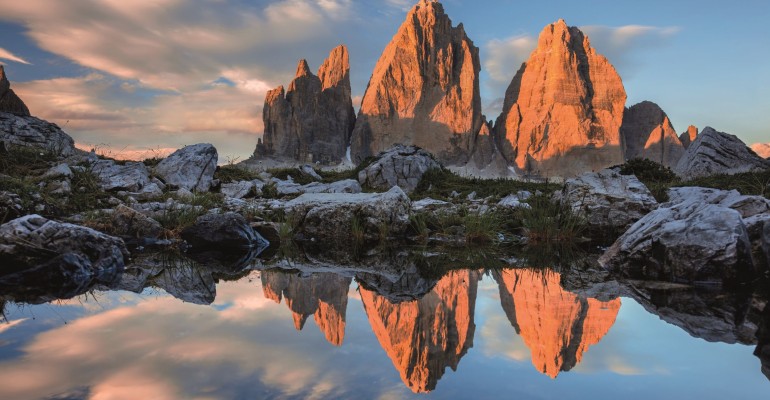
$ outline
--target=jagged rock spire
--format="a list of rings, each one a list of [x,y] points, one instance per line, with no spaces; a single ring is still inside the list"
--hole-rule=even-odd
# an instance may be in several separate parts
[[[3,66],[0,64],[0,112],[4,112],[22,116],[30,116],[29,110],[22,100],[20,99],[10,87],[10,83],[7,77]]]

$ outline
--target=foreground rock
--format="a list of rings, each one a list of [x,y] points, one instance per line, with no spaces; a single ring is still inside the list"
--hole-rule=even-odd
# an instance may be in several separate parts
[[[3,65],[0,65],[0,112],[14,114],[20,116],[30,116],[29,110],[22,100],[20,99],[10,87],[10,83],[5,73]]]
[[[644,101],[625,110],[623,122],[620,132],[623,138],[625,159],[630,160],[638,158],[651,160],[668,167],[675,167],[685,152],[685,149],[667,115],[656,103]]]
[[[405,231],[409,225],[410,199],[399,187],[394,187],[386,193],[364,194],[305,194],[289,202],[285,206],[288,212],[292,213],[298,222],[296,233],[325,245],[332,246],[336,243],[351,245],[356,236],[365,241],[379,241],[383,234],[399,235]]]
[[[710,127],[706,127],[698,136],[695,142],[691,144],[682,158],[673,170],[683,179],[688,180],[720,174],[727,174],[731,175],[740,173],[760,171],[770,168],[770,161],[759,157],[752,151],[736,136],[717,131]]]
[[[290,180],[285,180],[273,179],[277,193],[281,196],[288,196],[305,194],[332,193],[341,193],[354,194],[362,192],[362,186],[355,180],[346,180],[330,183],[313,182],[309,184],[303,185],[298,184]]]
[[[4,142],[7,144],[31,148],[64,156],[69,156],[75,154],[74,140],[56,125],[34,117],[16,115],[8,113],[0,112],[0,142]]]
[[[152,219],[125,205],[119,205],[112,213],[110,221],[111,225],[112,233],[125,239],[136,240],[147,239],[157,239],[164,235],[166,231],[156,220]]]
[[[122,272],[129,254],[122,240],[115,238],[85,227],[51,221],[37,215],[29,215],[0,226],[0,287],[7,286],[19,290],[26,288],[45,288],[51,290],[50,286],[55,285],[57,293],[81,293],[88,287],[96,282],[111,282]]]
[[[510,163],[526,173],[548,176],[573,177],[585,172],[594,171],[623,163],[620,133],[626,99],[626,95],[620,76],[605,57],[596,53],[586,36],[577,27],[568,27],[563,19],[546,27],[540,35],[538,46],[529,59],[518,71],[507,90],[502,113],[495,124],[501,151]]]
[[[178,150],[162,161],[155,168],[155,172],[163,179],[165,183],[180,188],[195,192],[206,192],[210,190],[212,183],[218,160],[218,154],[216,148],[210,144],[195,144],[197,145],[188,146]]]
[[[462,25],[453,27],[441,4],[434,0],[420,0],[409,12],[405,21],[383,52],[374,70],[365,93],[352,139],[351,154],[353,163],[357,164],[399,143],[417,145],[434,154],[441,161],[449,165],[465,164],[468,160],[482,121],[479,79],[480,65],[478,49],[467,36]]]
[[[345,157],[351,133],[355,124],[355,112],[352,104],[349,71],[349,58],[346,46],[339,46],[333,50],[318,72],[318,76],[312,74],[305,60],[299,62],[295,78],[287,91],[281,86],[269,92],[266,97],[263,112],[263,118],[265,129],[264,142],[257,146],[256,157],[268,155],[297,160],[301,162],[338,163]]]
[[[763,240],[762,244],[765,255],[768,268],[770,268],[770,221],[766,221],[764,225],[763,232]]]
[[[702,282],[723,284],[729,286],[748,281],[756,275],[752,259],[749,235],[740,213],[734,209],[714,204],[705,204],[697,198],[677,204],[664,206],[652,212],[637,222],[600,257],[599,261],[605,268],[629,278],[688,283]]]
[[[194,250],[216,248],[249,247],[265,248],[270,244],[257,233],[253,229],[242,215],[235,213],[217,214],[212,213],[201,216],[197,219],[194,225],[185,229],[181,234],[182,237]]]
[[[637,221],[658,207],[658,203],[646,186],[633,175],[622,175],[616,170],[604,170],[597,173],[588,173],[567,181],[562,192],[561,200],[562,204],[570,206],[574,212],[584,216],[590,228],[595,231],[624,231]]]
[[[379,155],[377,160],[359,173],[358,180],[361,185],[377,190],[388,190],[394,186],[398,186],[409,194],[414,191],[421,181],[424,174],[431,169],[442,169],[441,164],[434,159],[431,154],[414,146],[406,146],[398,145]]]
[[[110,160],[101,160],[94,162],[91,166],[91,171],[99,178],[101,187],[106,191],[112,191],[116,190],[120,191],[139,192],[146,186],[150,184],[150,173],[146,166],[140,162],[127,162],[123,164],[118,164],[114,161]]]

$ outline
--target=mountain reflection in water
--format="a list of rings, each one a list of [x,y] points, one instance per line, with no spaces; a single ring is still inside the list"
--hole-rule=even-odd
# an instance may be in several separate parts
[[[762,298],[632,282],[622,283],[541,268],[487,269],[454,269],[438,277],[427,264],[435,261],[397,254],[381,258],[336,263],[310,258],[303,261],[212,263],[157,255],[140,256],[114,282],[93,285],[86,294],[48,304],[55,296],[25,289],[6,289],[0,297],[8,323],[0,325],[0,398],[325,398],[411,397],[411,393],[432,393],[439,397],[484,398],[506,393],[526,398],[535,396],[573,398],[588,390],[598,398],[643,398],[664,392],[709,396],[758,393],[770,385],[759,370],[768,366],[768,311]],[[515,357],[506,356],[517,346],[527,347]],[[303,327],[314,323],[319,331]]]

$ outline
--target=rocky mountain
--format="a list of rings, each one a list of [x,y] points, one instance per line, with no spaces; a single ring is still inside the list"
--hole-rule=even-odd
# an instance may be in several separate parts
[[[755,153],[761,157],[766,158],[770,158],[770,143],[756,143],[751,146],[751,148]]]
[[[263,290],[265,297],[279,303],[285,298],[287,307],[291,310],[295,328],[299,331],[303,329],[307,318],[312,315],[321,331],[325,336],[328,342],[336,346],[341,346],[343,342],[345,333],[348,289],[352,280],[351,278],[329,273],[316,273],[307,277],[276,271],[262,271],[261,276]]]
[[[770,161],[758,156],[737,137],[723,132],[719,132],[710,127],[706,127],[689,147],[673,171],[686,180],[718,174],[734,174],[762,170],[770,168]]]
[[[380,343],[401,375],[403,382],[416,393],[433,391],[448,365],[455,371],[460,360],[472,346],[475,328],[474,313],[478,282],[481,277],[479,272],[466,270],[452,272],[439,281],[430,293],[418,300],[409,302],[393,303],[386,297],[364,288],[360,289],[361,298],[371,326]]]
[[[680,141],[685,149],[689,148],[690,144],[692,144],[696,139],[699,133],[698,128],[690,124],[687,131],[683,133],[679,136]]]
[[[648,101],[644,101],[625,110],[624,114],[623,123],[620,130],[623,143],[623,148],[626,160],[637,158],[645,158],[659,163],[669,167],[674,167],[685,152],[684,148],[674,128],[665,112],[657,104]]]
[[[605,303],[592,298],[586,298],[564,290],[561,285],[561,275],[554,272],[524,269],[497,271],[493,275],[499,286],[501,304],[510,322],[530,350],[533,364],[540,372],[555,379],[561,371],[568,371],[580,363],[583,356],[589,347],[600,342],[614,324],[621,305],[620,298]]]
[[[588,171],[597,170],[623,162],[620,133],[626,99],[626,94],[620,77],[608,60],[592,48],[587,36],[577,28],[568,26],[563,19],[545,27],[540,36],[537,48],[520,68],[506,92],[502,115],[498,117],[495,127],[501,150],[509,162],[525,172],[535,172],[541,175],[570,177]]]
[[[340,163],[346,155],[351,133],[355,124],[355,112],[352,105],[349,71],[349,56],[346,46],[337,46],[319,69],[317,76],[312,74],[306,61],[300,59],[295,76],[287,91],[281,86],[267,93],[263,111],[264,133],[263,142],[258,145],[255,156],[272,156],[291,159],[302,162]]]
[[[365,93],[351,143],[352,161],[357,162],[386,150],[395,144],[413,144],[428,150],[446,164],[459,165],[467,162],[475,144],[475,137],[482,124],[479,82],[480,63],[478,49],[467,36],[462,24],[453,27],[441,4],[435,0],[420,0],[409,12],[406,19],[380,57]]]
[[[21,116],[30,116],[29,110],[22,100],[20,99],[10,87],[10,83],[5,73],[3,65],[0,65],[0,112],[10,113]]]

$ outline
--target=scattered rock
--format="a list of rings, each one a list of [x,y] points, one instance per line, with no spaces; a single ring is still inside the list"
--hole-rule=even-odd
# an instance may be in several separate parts
[[[51,194],[58,195],[69,195],[72,191],[70,182],[65,180],[66,181],[56,181],[52,182],[48,185]]]
[[[518,71],[507,90],[502,113],[498,118],[495,127],[500,149],[509,162],[525,173],[546,176],[574,177],[588,171],[597,171],[623,162],[620,129],[623,119],[626,95],[620,76],[607,59],[590,46],[587,36],[576,27],[568,27],[563,19],[542,30],[537,47],[528,60]]]
[[[453,204],[445,201],[438,200],[427,198],[412,203],[412,211],[416,212],[429,211],[433,211],[437,209],[447,208],[453,206]]]
[[[209,213],[198,218],[194,225],[183,230],[181,235],[194,250],[215,248],[215,249],[238,247],[267,247],[269,244],[261,236],[257,234],[242,215],[235,213],[231,213],[219,214]]]
[[[195,144],[178,150],[162,161],[155,167],[155,171],[165,182],[178,188],[196,192],[206,192],[210,190],[212,183],[218,160],[218,154],[216,148],[210,144]]]
[[[34,117],[27,116],[23,116],[0,112],[0,142],[4,142],[8,145],[12,145],[33,148],[42,151],[49,152],[66,157],[75,154],[74,140],[56,125]]]
[[[363,170],[359,172],[358,180],[360,184],[376,190],[388,190],[394,186],[398,186],[408,193],[414,191],[421,181],[424,174],[431,169],[440,169],[442,165],[433,158],[431,154],[415,146],[396,145],[389,150],[379,155],[377,160]]]
[[[736,136],[717,131],[710,127],[706,127],[688,148],[685,154],[674,169],[674,173],[687,180],[719,174],[735,174],[747,172],[760,171],[770,168],[770,162],[758,156],[752,151]]]
[[[37,215],[27,215],[0,226],[0,275],[20,273],[31,270],[41,272],[38,267],[43,266],[47,268],[69,271],[75,274],[85,274],[100,279],[112,277],[123,270],[129,254],[122,240],[115,238],[85,227],[52,221]]]
[[[123,205],[119,205],[114,210],[111,216],[111,226],[112,232],[116,235],[124,238],[137,239],[153,238],[154,239],[161,237],[165,233],[165,229],[155,220],[146,216],[127,206]]]
[[[221,193],[228,197],[237,199],[241,199],[246,197],[254,191],[255,185],[253,182],[245,181],[238,181],[240,182],[226,183],[221,185]]]
[[[584,215],[590,228],[597,231],[609,230],[624,231],[634,223],[658,207],[658,203],[645,185],[632,175],[621,175],[617,170],[603,170],[597,173],[587,173],[567,181],[561,195],[562,204],[568,205],[575,212]]]
[[[148,169],[142,162],[127,162],[121,165],[111,160],[99,160],[92,164],[91,171],[99,178],[102,188],[106,191],[121,191],[138,192],[151,182]]]
[[[50,178],[54,179],[57,178],[64,178],[68,179],[73,177],[73,173],[68,164],[63,163],[49,169],[45,174],[41,177],[45,179]]]
[[[24,213],[24,207],[21,198],[17,194],[5,191],[0,191],[0,223],[17,218]]]
[[[516,194],[512,194],[507,196],[500,201],[497,205],[500,207],[515,208],[531,208],[531,206],[525,202],[523,202],[532,197],[532,193],[525,191],[521,191]]]
[[[307,164],[306,164],[299,167],[298,166],[299,171],[317,181],[321,181],[323,178],[315,171],[311,165]]]
[[[751,245],[746,227],[739,212],[723,206],[702,203],[696,199],[668,207],[661,207],[639,220],[600,257],[599,261],[605,268],[631,278],[687,283],[705,282],[729,285],[744,282],[754,277],[755,271],[751,254]]]
[[[668,167],[675,167],[685,152],[685,149],[667,115],[656,103],[644,101],[625,110],[623,121],[620,131],[623,138],[624,152],[626,160],[639,158],[651,160]]]
[[[351,157],[355,165],[397,144],[412,144],[424,148],[448,165],[467,164],[483,122],[482,118],[479,79],[480,65],[478,49],[467,36],[462,23],[454,28],[441,3],[430,0],[420,0],[409,12],[405,21],[383,52],[374,70],[363,98],[359,116],[352,136]]]
[[[408,196],[398,186],[385,193],[359,194],[305,194],[289,202],[285,206],[288,212],[293,213],[301,223],[295,232],[303,235],[309,239],[315,239],[324,245],[332,246],[336,243],[350,245],[354,236],[352,225],[356,223],[365,241],[378,241],[384,228],[390,234],[398,235],[405,232],[409,225],[409,217],[411,206]]]
[[[277,193],[281,196],[286,196],[299,195],[307,193],[313,194],[314,193],[362,193],[362,188],[358,181],[352,180],[347,180],[326,184],[318,182],[314,182],[306,185],[301,185],[289,180],[285,181],[274,178]]]

